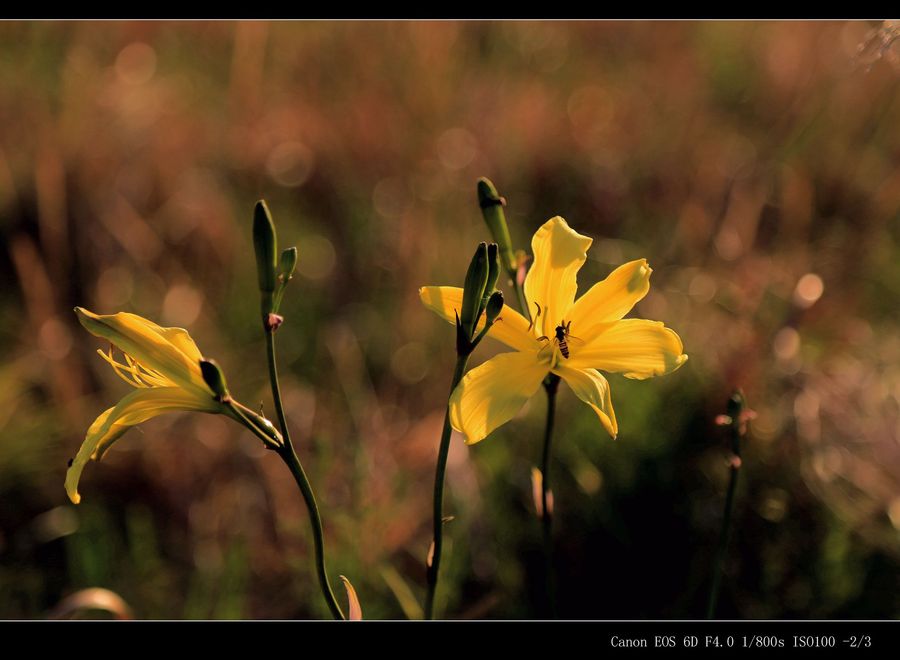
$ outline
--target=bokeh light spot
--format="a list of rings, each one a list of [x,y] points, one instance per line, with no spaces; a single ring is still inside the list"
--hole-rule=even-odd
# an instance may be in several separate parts
[[[409,203],[409,191],[400,178],[387,178],[378,182],[373,190],[373,204],[377,212],[382,215],[389,218],[398,217],[405,211]]]
[[[278,184],[288,187],[299,187],[307,181],[313,170],[314,160],[313,152],[305,145],[298,141],[288,141],[276,145],[268,155],[265,166],[267,172]]]
[[[778,488],[770,488],[765,491],[763,498],[758,509],[760,516],[771,522],[781,522],[784,518],[788,509],[788,493],[784,489]]]
[[[796,286],[794,293],[794,301],[800,308],[807,308],[812,306],[822,295],[824,291],[824,284],[822,278],[818,275],[814,273],[807,273],[801,277]]]
[[[796,329],[789,327],[783,327],[776,334],[773,341],[773,348],[777,359],[785,361],[790,360],[796,356],[799,350],[800,344],[800,336]]]
[[[714,278],[704,273],[699,273],[691,279],[688,290],[689,295],[701,303],[707,303],[711,301],[717,292],[717,285]]]
[[[418,342],[411,342],[396,349],[391,358],[391,369],[398,379],[407,384],[414,384],[423,380],[429,371],[429,360],[424,345]]]
[[[461,170],[471,163],[477,154],[477,143],[473,135],[468,131],[462,128],[453,128],[444,132],[437,140],[437,150],[440,161],[447,168],[453,170]]]
[[[333,270],[336,258],[335,251],[331,241],[321,235],[308,235],[298,243],[300,251],[297,270],[304,277],[315,280],[327,277]]]
[[[723,227],[717,235],[714,242],[715,248],[720,257],[727,261],[732,261],[738,258],[743,251],[743,243],[737,231],[730,227]]]
[[[72,337],[67,327],[58,318],[54,317],[44,322],[41,326],[38,336],[38,342],[41,349],[47,357],[53,360],[59,360],[65,357],[71,349],[72,345]]]
[[[156,70],[157,57],[154,49],[146,43],[134,42],[122,49],[116,59],[115,70],[119,79],[128,84],[139,85],[146,83],[152,78]]]
[[[218,451],[228,447],[230,430],[229,426],[225,421],[224,416],[212,415],[198,415],[193,417],[193,432],[199,441],[209,449]]]
[[[594,495],[600,491],[603,483],[603,477],[601,472],[592,464],[588,462],[582,462],[575,471],[574,475],[579,486],[586,495]]]
[[[162,317],[164,323],[179,326],[190,326],[198,317],[202,308],[203,298],[202,294],[192,287],[184,284],[179,284],[171,287],[166,294],[163,302]]]

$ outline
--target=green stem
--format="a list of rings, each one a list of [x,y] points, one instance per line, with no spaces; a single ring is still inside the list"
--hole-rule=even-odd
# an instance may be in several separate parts
[[[551,615],[555,619],[557,614],[556,605],[553,560],[552,523],[553,514],[548,502],[550,491],[550,459],[555,418],[556,396],[561,377],[551,373],[544,382],[548,402],[546,422],[542,455],[541,479],[542,485],[541,501],[542,505],[542,525],[545,560],[545,575],[547,596]]]
[[[429,620],[433,619],[435,593],[438,579],[442,548],[443,533],[443,494],[447,460],[452,429],[449,420],[449,403],[446,410],[440,445],[435,477],[433,507],[433,523],[434,527],[433,548],[431,555],[431,561],[427,568],[427,593],[425,607],[425,619]],[[450,395],[454,391],[465,373],[468,359],[468,355],[458,355],[450,391]]]
[[[274,443],[272,438],[264,433],[255,422],[242,411],[245,407],[235,401],[233,401],[228,404],[237,421],[238,421],[260,439],[268,449],[277,450],[281,448]]]
[[[247,407],[232,399],[226,402],[226,403],[236,420],[241,423],[263,441],[267,448],[274,450],[278,450],[281,448],[274,440],[271,436],[267,435],[251,417],[246,412],[250,412]]]
[[[325,563],[324,537],[320,514],[310,482],[293,447],[283,407],[275,357],[275,349],[274,330],[265,330],[270,379],[273,398],[285,445],[277,451],[292,473],[302,494],[309,513],[314,542],[315,563],[319,582],[324,597],[333,617],[340,620],[345,617],[337,601],[328,579]]]
[[[524,292],[524,287],[518,285],[517,276],[514,272],[510,274],[512,284],[521,313],[530,321],[531,319],[530,311],[528,305]]]
[[[732,462],[730,470],[730,479],[725,504],[722,527],[720,532],[714,567],[713,579],[708,600],[707,619],[712,619],[715,614],[721,582],[723,568],[731,526],[732,514],[740,466],[740,439],[739,420],[735,418],[732,422],[731,429],[732,450],[735,458]]]

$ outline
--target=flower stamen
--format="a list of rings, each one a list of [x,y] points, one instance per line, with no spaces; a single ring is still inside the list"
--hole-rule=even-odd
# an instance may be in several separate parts
[[[137,388],[143,388],[164,387],[172,384],[167,378],[158,372],[146,367],[126,353],[122,351],[126,364],[116,361],[113,356],[114,346],[110,345],[108,354],[98,348],[97,352],[104,360],[110,364],[117,375],[130,385]]]
[[[136,379],[146,383],[150,387],[162,387],[172,385],[170,381],[157,371],[149,368],[145,366],[133,358],[128,353],[123,353],[126,360],[132,368],[132,372]]]
[[[542,311],[541,306],[536,300],[533,304],[534,304],[537,309],[535,316],[531,320],[528,327],[529,332],[534,327],[537,320],[541,315]]]
[[[113,348],[111,344],[108,354],[97,348],[97,353],[107,362],[111,365],[115,373],[127,383],[132,386],[138,388],[144,388],[148,387],[134,378],[133,370],[129,367],[116,361],[113,357]]]

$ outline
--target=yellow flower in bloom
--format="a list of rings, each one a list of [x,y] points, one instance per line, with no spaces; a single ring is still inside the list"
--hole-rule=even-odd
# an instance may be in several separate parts
[[[585,261],[592,239],[573,231],[562,217],[555,217],[546,222],[531,239],[534,262],[523,284],[533,322],[506,305],[488,334],[516,351],[500,354],[467,373],[450,397],[450,418],[453,428],[463,433],[467,444],[477,443],[514,416],[539,387],[549,372],[561,377],[581,400],[589,404],[613,439],[617,434],[617,424],[611,401],[609,383],[600,371],[623,373],[627,378],[644,379],[673,372],[687,360],[680,337],[661,322],[622,318],[648,293],[651,270],[644,258],[624,264],[576,300],[576,274]],[[463,289],[454,287],[423,287],[419,292],[423,303],[449,322],[455,322],[456,312],[461,308]]]
[[[214,394],[204,381],[200,367],[201,353],[187,331],[180,328],[165,328],[137,315],[123,312],[111,315],[97,315],[82,308],[74,308],[80,322],[89,332],[110,342],[109,352],[98,351],[120,377],[137,389],[98,416],[88,430],[84,441],[66,474],[65,488],[72,503],[81,501],[77,489],[82,470],[89,460],[100,460],[113,443],[131,427],[163,413],[175,411],[196,411],[227,414],[238,419],[229,407],[216,399]],[[113,354],[113,345],[124,354],[124,362],[115,361]]]

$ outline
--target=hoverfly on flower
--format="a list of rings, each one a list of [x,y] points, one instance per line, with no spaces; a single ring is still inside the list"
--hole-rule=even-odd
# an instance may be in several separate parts
[[[453,428],[463,433],[467,444],[475,444],[513,417],[551,372],[566,381],[575,394],[594,410],[605,429],[615,439],[618,429],[608,382],[600,371],[622,373],[626,378],[644,379],[674,372],[687,360],[680,337],[661,322],[623,317],[648,293],[651,269],[644,258],[621,265],[576,300],[577,273],[586,260],[593,239],[576,232],[558,215],[541,226],[532,238],[533,263],[524,280],[525,301],[536,310],[531,324],[523,315],[506,305],[488,335],[516,350],[495,356],[466,374],[450,397],[450,417]],[[462,290],[455,287],[421,287],[419,296],[425,305],[449,322],[453,322],[462,302]]]

